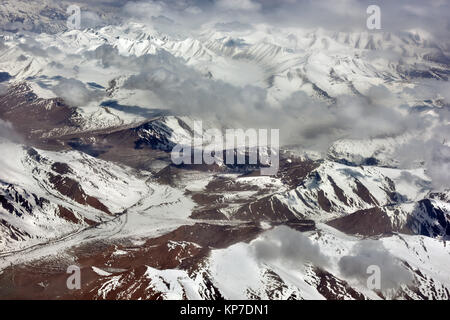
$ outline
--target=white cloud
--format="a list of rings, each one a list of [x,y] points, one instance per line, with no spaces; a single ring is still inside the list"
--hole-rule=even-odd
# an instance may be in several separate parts
[[[284,265],[288,265],[292,267],[297,267],[306,264],[311,263],[316,266],[324,268],[329,265],[328,257],[322,254],[319,245],[314,243],[306,236],[295,230],[285,226],[279,226],[263,234],[263,236],[254,241],[250,244],[250,248],[258,261],[267,262],[278,262]]]
[[[380,241],[374,240],[364,240],[357,243],[352,249],[349,255],[343,257],[339,260],[338,264],[340,271],[345,277],[354,278],[360,281],[363,286],[367,285],[367,280],[369,276],[367,272],[368,267],[374,265],[380,268],[381,275],[381,290],[397,289],[402,285],[407,285],[411,284],[413,280],[413,276],[405,267],[401,266],[401,262],[396,257],[389,253]]]
[[[127,2],[123,8],[125,15],[140,19],[147,20],[152,17],[156,17],[162,14],[164,10],[164,4],[159,2],[148,1],[144,2],[137,2],[131,1],[133,2]]]
[[[258,3],[251,0],[218,0],[216,4],[219,8],[231,10],[243,10],[247,11],[248,10],[257,11],[261,9],[261,5]]]
[[[23,140],[21,136],[15,131],[11,123],[7,121],[0,119],[0,138],[19,143]]]
[[[97,90],[91,90],[86,87],[84,83],[78,80],[74,79],[61,79],[57,85],[52,88],[53,92],[58,96],[63,98],[69,105],[76,106],[83,106],[94,100],[99,100],[103,94],[103,93]]]

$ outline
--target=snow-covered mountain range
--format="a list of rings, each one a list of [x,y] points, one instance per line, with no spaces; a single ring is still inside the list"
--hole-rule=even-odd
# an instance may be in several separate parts
[[[118,9],[101,10],[93,6],[90,18],[102,18],[103,23],[79,30],[65,30],[65,3],[50,1],[42,8],[33,2],[19,9],[19,1],[0,4],[0,257],[0,298],[178,299],[450,299],[450,262],[449,105],[450,47],[423,30],[338,32],[320,28],[274,27],[266,23],[256,23],[247,28],[224,28],[222,23],[206,23],[201,30],[163,32],[157,25],[113,19]],[[281,137],[280,166],[277,175],[261,176],[258,165],[174,165],[169,154],[175,144],[188,144],[196,133],[211,141],[205,130],[213,128],[279,128]],[[66,267],[75,264],[80,266],[83,277],[81,290],[69,291],[66,286]],[[380,265],[382,288],[368,289],[366,268],[371,265]],[[195,120],[204,120],[201,132],[193,125]]]

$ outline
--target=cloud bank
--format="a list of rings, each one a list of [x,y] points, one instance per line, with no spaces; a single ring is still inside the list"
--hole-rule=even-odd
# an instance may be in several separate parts
[[[123,7],[122,13],[125,17],[147,21],[153,16],[166,16],[181,25],[192,26],[199,26],[212,21],[226,23],[237,21],[241,23],[266,23],[273,26],[288,27],[321,28],[337,31],[366,31],[367,7],[374,4],[372,0],[362,0],[329,1],[325,0],[281,0],[276,1],[268,0],[221,0],[209,1],[205,0],[165,1],[147,1],[128,1]],[[394,1],[382,0],[375,3],[381,10],[383,31],[394,32],[416,29],[425,30],[439,38],[446,39],[450,30],[450,5],[449,1],[433,0],[428,1],[414,0],[406,0]]]
[[[261,263],[266,263],[285,266],[290,268],[297,269],[307,264],[311,264],[324,270],[329,270],[333,267],[331,259],[321,251],[319,244],[313,242],[306,236],[302,233],[285,226],[279,226],[264,233],[263,236],[254,241],[249,244],[249,248],[254,257]],[[408,285],[412,284],[414,278],[410,271],[405,268],[398,259],[387,250],[380,241],[374,240],[362,240],[357,242],[347,255],[340,257],[337,263],[337,267],[344,279],[354,279],[360,282],[360,286],[367,287],[367,281],[371,275],[367,270],[369,266],[377,266],[380,270],[380,282],[381,286],[380,290],[384,292],[388,290],[395,291],[403,285]]]
[[[295,92],[289,97],[276,104],[269,102],[267,89],[250,85],[238,87],[217,79],[210,79],[203,74],[186,65],[184,60],[174,57],[166,51],[161,51],[151,55],[125,57],[120,55],[116,49],[106,44],[87,54],[89,58],[98,59],[105,68],[114,67],[134,72],[124,83],[123,88],[131,90],[144,90],[161,100],[161,107],[166,108],[176,115],[189,115],[194,117],[215,119],[226,127],[255,128],[282,128],[281,133],[282,144],[293,144],[325,152],[333,142],[342,138],[358,139],[392,137],[416,130],[421,130],[430,126],[432,120],[429,116],[409,111],[407,107],[395,102],[395,98],[384,85],[372,86],[365,97],[346,95],[337,96],[332,104],[311,97],[302,91]],[[427,92],[429,97],[437,92]]]

